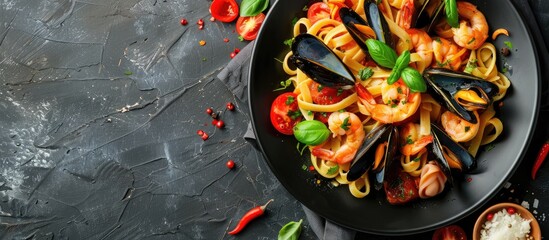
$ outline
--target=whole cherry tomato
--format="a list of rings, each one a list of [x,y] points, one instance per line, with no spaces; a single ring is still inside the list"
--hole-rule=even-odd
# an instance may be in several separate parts
[[[323,86],[313,81],[309,88],[311,93],[311,97],[313,98],[313,102],[322,105],[328,105],[340,102],[342,100],[352,94],[351,90],[340,90],[340,89]]]
[[[235,0],[214,0],[210,6],[210,12],[214,18],[220,21],[225,22],[231,22],[235,20],[238,16],[239,14],[239,9],[238,5]]]
[[[307,18],[311,21],[311,24],[314,24],[316,21],[327,18],[330,18],[330,13],[331,11],[329,7],[326,3],[322,2],[318,2],[313,4],[308,8],[307,14]]]
[[[278,96],[273,102],[271,108],[270,112],[270,116],[271,122],[275,129],[281,133],[287,135],[293,135],[293,128],[302,118],[301,112],[299,110],[297,100],[297,95],[293,93],[289,92]]]
[[[456,225],[452,225],[444,227],[443,227],[436,230],[433,235],[432,240],[467,240],[467,236],[464,230],[460,227]]]
[[[243,39],[248,40],[254,40],[257,36],[259,30],[266,16],[262,13],[259,14],[251,17],[242,17],[242,16],[238,18],[236,26],[236,29],[239,35],[243,37]]]

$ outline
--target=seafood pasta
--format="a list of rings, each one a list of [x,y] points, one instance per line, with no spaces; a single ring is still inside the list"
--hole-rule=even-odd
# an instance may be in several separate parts
[[[508,78],[496,68],[497,51],[493,44],[487,41],[490,29],[483,14],[473,4],[463,1],[425,1],[422,6],[417,0],[383,0],[378,3],[365,0],[325,0],[308,6],[308,16],[298,19],[293,28],[292,48],[283,60],[283,67],[289,78],[284,87],[292,86],[293,91],[280,94],[271,106],[271,120],[274,127],[283,134],[293,135],[310,149],[312,165],[319,174],[339,185],[347,185],[353,197],[362,198],[369,194],[371,185],[384,190],[388,201],[393,204],[404,203],[417,198],[428,198],[440,194],[446,186],[453,184],[452,173],[463,173],[475,168],[479,147],[493,142],[502,132],[502,122],[495,115],[494,103],[502,99],[510,85]],[[498,29],[496,33],[504,33],[505,29]]]

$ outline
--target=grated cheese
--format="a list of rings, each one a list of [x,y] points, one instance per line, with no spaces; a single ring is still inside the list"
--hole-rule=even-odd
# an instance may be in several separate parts
[[[506,210],[504,209],[494,214],[493,219],[484,223],[481,232],[481,240],[524,240],[529,239],[530,227],[530,220],[523,219],[518,213],[512,214],[508,214]]]

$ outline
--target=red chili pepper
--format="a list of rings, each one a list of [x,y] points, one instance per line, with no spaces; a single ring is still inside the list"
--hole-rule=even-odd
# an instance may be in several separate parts
[[[232,231],[228,232],[228,234],[233,235],[237,234],[244,229],[245,226],[252,220],[264,214],[266,208],[268,204],[275,200],[271,199],[264,205],[255,207],[251,209],[245,214],[243,216],[240,220],[236,226]]]
[[[549,140],[542,145],[542,146],[539,151],[535,162],[531,172],[531,176],[533,180],[535,180],[537,172],[545,160],[549,152]]]

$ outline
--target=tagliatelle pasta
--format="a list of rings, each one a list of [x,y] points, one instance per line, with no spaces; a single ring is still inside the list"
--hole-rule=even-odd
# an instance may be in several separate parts
[[[394,70],[380,66],[370,54],[357,43],[340,19],[339,9],[349,8],[366,20],[365,0],[325,0],[321,2],[330,8],[329,18],[318,19],[305,17],[298,19],[291,30],[295,38],[305,33],[314,36],[329,47],[354,76],[355,86],[343,88],[325,86],[306,74],[292,62],[295,54],[291,51],[285,55],[282,66],[292,83],[295,97],[285,101],[289,105],[297,102],[299,114],[289,111],[286,116],[277,116],[285,121],[300,119],[304,121],[322,120],[332,133],[321,145],[309,146],[311,164],[321,177],[333,180],[333,184],[348,186],[350,193],[357,198],[366,197],[371,191],[371,177],[379,173],[385,166],[387,142],[378,144],[371,168],[355,180],[349,181],[348,176],[355,154],[362,145],[365,135],[380,126],[390,124],[396,127],[400,136],[397,157],[399,171],[416,180],[415,194],[423,198],[431,197],[443,191],[446,180],[442,166],[436,161],[428,146],[436,140],[432,135],[432,125],[441,126],[449,137],[460,144],[473,156],[477,156],[481,146],[494,142],[503,131],[502,121],[496,117],[493,101],[499,101],[504,97],[511,84],[506,75],[498,71],[496,47],[487,41],[482,31],[489,28],[480,21],[474,22],[473,35],[466,35],[462,29],[470,25],[469,16],[461,13],[466,10],[482,15],[473,4],[457,2],[462,24],[459,28],[451,28],[442,17],[427,35],[425,28],[409,29],[414,27],[410,13],[410,0],[382,0],[378,5],[394,40],[394,49],[398,55],[410,51],[410,66],[422,72],[427,68],[446,68],[478,77],[482,81],[493,83],[498,89],[491,102],[481,105],[482,91],[457,88],[455,97],[459,104],[466,104],[467,110],[477,122],[466,120],[432,94],[437,91],[415,92],[402,78],[392,84],[387,82]],[[464,170],[458,156],[444,145],[441,150],[449,159],[447,164],[452,168]],[[378,37],[373,29],[368,26],[356,24],[356,29],[369,39]],[[385,187],[388,199],[395,194]],[[348,130],[357,127],[361,130]],[[471,38],[464,44],[465,38]]]

